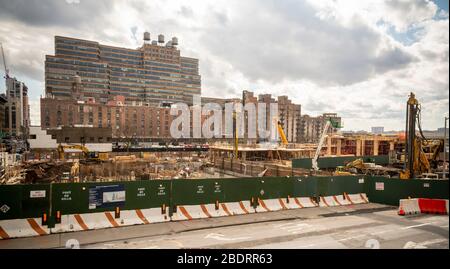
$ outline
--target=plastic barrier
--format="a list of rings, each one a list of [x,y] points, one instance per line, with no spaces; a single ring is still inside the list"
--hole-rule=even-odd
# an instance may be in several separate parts
[[[319,206],[322,207],[328,207],[339,206],[339,205],[334,198],[334,196],[324,196],[326,197],[321,196],[320,199]]]
[[[268,199],[264,200],[262,199],[258,199],[258,203],[259,205],[256,209],[256,213],[265,212],[278,211],[283,209],[287,209],[285,205],[280,203],[280,199]]]
[[[255,213],[255,209],[251,206],[249,201],[240,201],[242,202],[237,202],[223,203],[220,205],[223,211],[228,215],[241,215],[246,214]]]
[[[50,233],[50,230],[46,227],[41,225],[41,218],[30,218],[28,219],[24,219],[4,220],[0,221],[0,238],[5,239],[21,237],[25,237],[45,235]]]
[[[401,215],[408,215],[417,214],[421,213],[420,206],[419,208],[419,203],[418,199],[401,199],[399,203],[399,207],[398,214]]]
[[[358,204],[369,203],[369,199],[368,199],[366,194],[364,193],[360,193],[358,194],[345,194],[347,198],[348,201],[352,204]]]
[[[448,200],[440,199],[435,199],[419,198],[418,201],[421,213],[434,214],[448,214]]]
[[[144,224],[163,222],[170,220],[167,212],[163,215],[161,208],[150,208],[152,209],[147,209],[125,210],[120,212],[120,218],[115,219],[114,212],[106,212],[83,214],[63,215],[61,218],[61,223],[54,225],[56,226],[50,230],[54,233],[62,232],[79,231],[125,226]]]
[[[353,202],[347,198],[346,194],[342,194],[344,195],[337,195],[333,196],[334,201],[339,205],[349,205],[353,204]]]
[[[283,210],[284,209],[298,209],[312,207],[317,207],[318,205],[309,197],[291,197],[287,198],[279,198],[278,200]]]
[[[399,205],[399,209],[398,214],[401,215],[417,214],[421,213],[430,214],[448,214],[448,200],[444,199],[438,199],[418,198],[413,199],[401,199]]]

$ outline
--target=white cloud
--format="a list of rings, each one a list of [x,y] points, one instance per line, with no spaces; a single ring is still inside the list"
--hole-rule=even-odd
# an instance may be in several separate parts
[[[0,16],[0,42],[4,43],[11,72],[31,86],[32,106],[37,108],[38,98],[43,91],[44,69],[44,55],[54,53],[53,40],[55,34],[95,40],[107,44],[135,48],[141,44],[141,37],[144,31],[150,31],[153,39],[160,33],[179,38],[182,55],[199,58],[202,78],[202,91],[204,96],[237,97],[245,89],[258,93],[286,94],[302,105],[302,113],[317,114],[336,111],[344,117],[346,129],[368,129],[372,126],[384,126],[388,129],[403,129],[405,104],[409,92],[414,91],[423,105],[423,127],[431,129],[441,127],[443,114],[448,113],[449,62],[448,43],[448,15],[430,1],[381,1],[377,0],[357,1],[340,0],[308,1],[190,1],[189,5],[184,1],[129,1],[100,1],[96,4],[81,1],[77,5],[58,4],[54,1],[23,1],[22,9],[8,10],[9,14]],[[410,34],[413,41],[408,45],[390,32],[392,27],[399,34]],[[35,7],[35,2],[54,9],[52,13],[61,12],[54,19],[45,8],[26,9]],[[38,109],[34,110],[33,123],[38,124]],[[0,0],[0,10],[11,1]],[[75,22],[73,15],[79,16]],[[436,15],[440,21],[432,19]]]

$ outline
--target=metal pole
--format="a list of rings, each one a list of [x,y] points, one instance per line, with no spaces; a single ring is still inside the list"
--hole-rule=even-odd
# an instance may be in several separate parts
[[[447,172],[446,165],[446,145],[447,135],[446,137],[447,131],[447,122],[449,118],[447,117],[445,117],[444,124],[444,161],[443,165],[444,163],[443,175],[443,179],[446,179],[446,170]]]

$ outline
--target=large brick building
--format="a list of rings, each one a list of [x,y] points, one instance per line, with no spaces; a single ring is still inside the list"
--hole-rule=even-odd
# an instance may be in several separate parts
[[[146,106],[136,103],[128,105],[124,105],[124,97],[118,96],[106,104],[101,104],[94,102],[84,102],[72,100],[60,100],[53,98],[45,98],[41,99],[41,115],[42,127],[45,129],[50,129],[62,126],[80,126],[105,127],[111,128],[113,137],[170,137],[170,125],[173,119],[170,113],[170,109],[165,107]]]
[[[55,41],[55,55],[47,55],[45,63],[45,97],[41,99],[41,125],[45,130],[65,126],[80,126],[105,127],[111,128],[114,137],[170,137],[170,125],[173,118],[167,105],[178,102],[192,104],[193,96],[201,94],[201,79],[198,69],[198,60],[182,56],[177,48],[178,42],[176,37],[164,45],[164,37],[160,35],[151,43],[149,33],[144,33],[144,44],[139,49],[132,49],[108,46],[92,41],[56,36]]]
[[[164,45],[164,35],[159,35],[157,41],[150,42],[150,34],[145,32],[144,43],[140,48],[132,49],[104,45],[97,42],[58,36],[55,37],[55,55],[47,55],[45,63],[45,90],[47,97],[52,96],[60,100],[73,98],[72,85],[74,76],[81,78],[82,90],[79,94],[78,99],[95,98],[97,103],[105,104],[115,96],[124,96],[127,102],[136,101],[156,105],[162,102],[183,102],[188,103],[192,102],[192,95],[201,95],[201,79],[198,68],[198,59],[182,57],[177,47],[179,41],[175,37]]]
[[[316,117],[312,117],[308,115],[302,115],[299,124],[299,130],[300,138],[299,142],[304,143],[318,143],[325,127],[327,121],[332,120],[335,124],[340,125],[342,124],[342,119],[335,113],[324,113],[324,114]],[[330,126],[328,133],[336,133],[338,130],[332,126]]]

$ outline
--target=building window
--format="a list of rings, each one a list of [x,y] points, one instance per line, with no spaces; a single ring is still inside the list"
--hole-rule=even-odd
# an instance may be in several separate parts
[[[69,137],[65,137],[65,143],[70,143],[70,138]]]
[[[95,142],[95,141],[94,137],[90,137],[90,142]]]
[[[32,140],[36,139],[36,135],[34,134],[30,134],[29,139],[34,139]]]

